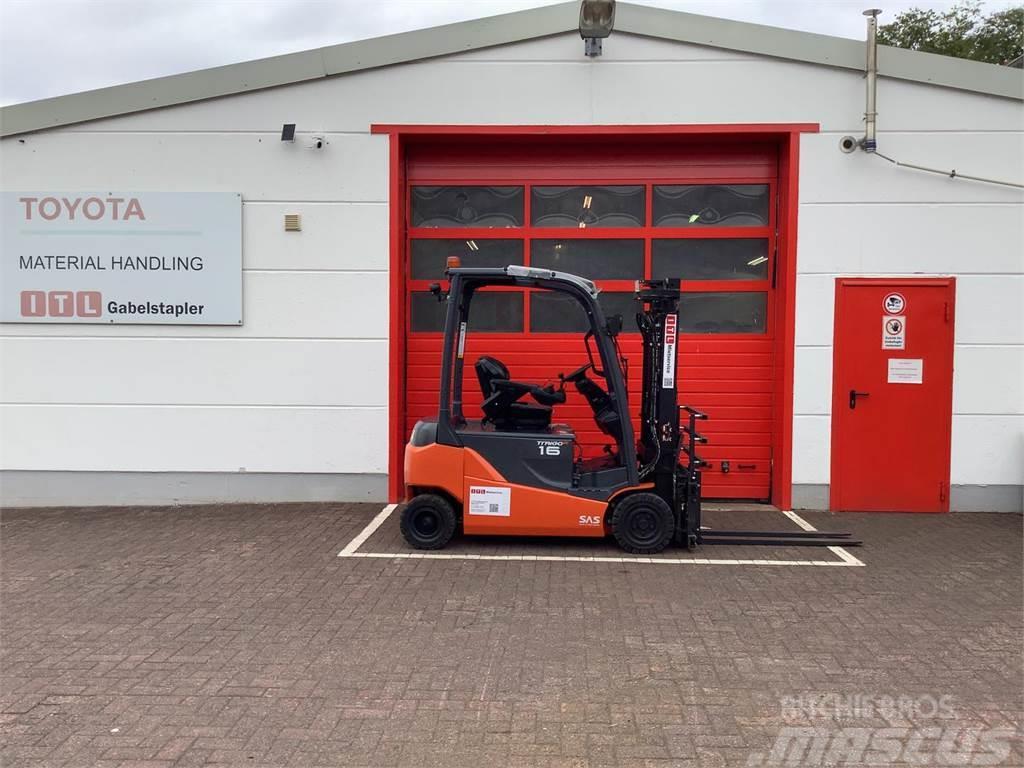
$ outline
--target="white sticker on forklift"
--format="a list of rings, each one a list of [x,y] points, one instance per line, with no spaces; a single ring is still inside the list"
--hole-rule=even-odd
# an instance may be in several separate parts
[[[510,488],[478,486],[471,486],[469,494],[469,515],[510,517]]]
[[[460,330],[457,351],[457,356],[459,360],[464,358],[465,341],[467,326],[467,322],[460,322]]]
[[[888,372],[887,383],[898,384],[923,384],[923,359],[906,359],[890,358],[888,361]]]
[[[677,332],[677,314],[669,314],[665,316],[662,388],[671,389],[675,387]]]
[[[904,350],[906,337],[906,321],[905,316],[900,315],[896,316],[888,315],[883,315],[883,323],[882,350]]]

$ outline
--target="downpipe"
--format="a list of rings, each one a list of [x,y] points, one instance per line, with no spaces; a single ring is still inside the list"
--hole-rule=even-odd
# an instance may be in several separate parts
[[[874,153],[877,147],[876,136],[877,109],[876,107],[878,66],[877,61],[877,18],[882,9],[873,8],[863,12],[867,19],[866,64],[866,91],[864,121],[865,125],[865,133],[860,142],[860,146],[865,152]]]

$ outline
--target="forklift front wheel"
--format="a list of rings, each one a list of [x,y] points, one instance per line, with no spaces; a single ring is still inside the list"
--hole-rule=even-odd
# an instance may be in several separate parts
[[[403,509],[400,520],[400,530],[406,541],[414,548],[431,550],[444,548],[453,537],[457,526],[457,519],[455,511],[450,502],[441,496],[430,494],[422,494],[413,498]]]
[[[625,498],[616,504],[612,512],[611,521],[611,531],[617,542],[623,550],[636,554],[653,554],[662,551],[672,539],[675,525],[671,509],[661,497],[650,493],[636,493]]]

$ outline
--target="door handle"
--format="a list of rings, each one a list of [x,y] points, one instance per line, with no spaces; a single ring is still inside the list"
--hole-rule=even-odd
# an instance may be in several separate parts
[[[868,397],[870,393],[866,392],[859,392],[853,389],[851,389],[849,393],[849,409],[855,409],[858,396],[859,397]]]

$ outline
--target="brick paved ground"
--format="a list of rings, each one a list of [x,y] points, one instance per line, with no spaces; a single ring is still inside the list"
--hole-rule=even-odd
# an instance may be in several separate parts
[[[938,735],[959,729],[985,734],[1005,765],[1024,764],[1021,744],[997,729],[1020,729],[1023,719],[1021,517],[1009,515],[848,515],[839,521],[865,538],[862,568],[363,559],[338,559],[336,554],[379,510],[369,505],[8,511],[0,524],[2,575],[0,611],[0,763],[4,766],[519,766],[773,766],[770,751],[787,726],[822,728],[826,744],[885,725],[896,727],[897,749],[917,732],[927,765],[948,764],[956,755],[936,756]],[[899,713],[851,697],[903,697],[918,704]],[[947,717],[933,718],[929,703],[942,696]],[[805,516],[821,528],[837,526],[822,513]],[[828,759],[808,753],[801,764],[822,765]],[[820,710],[810,711],[811,695],[825,695]]]

